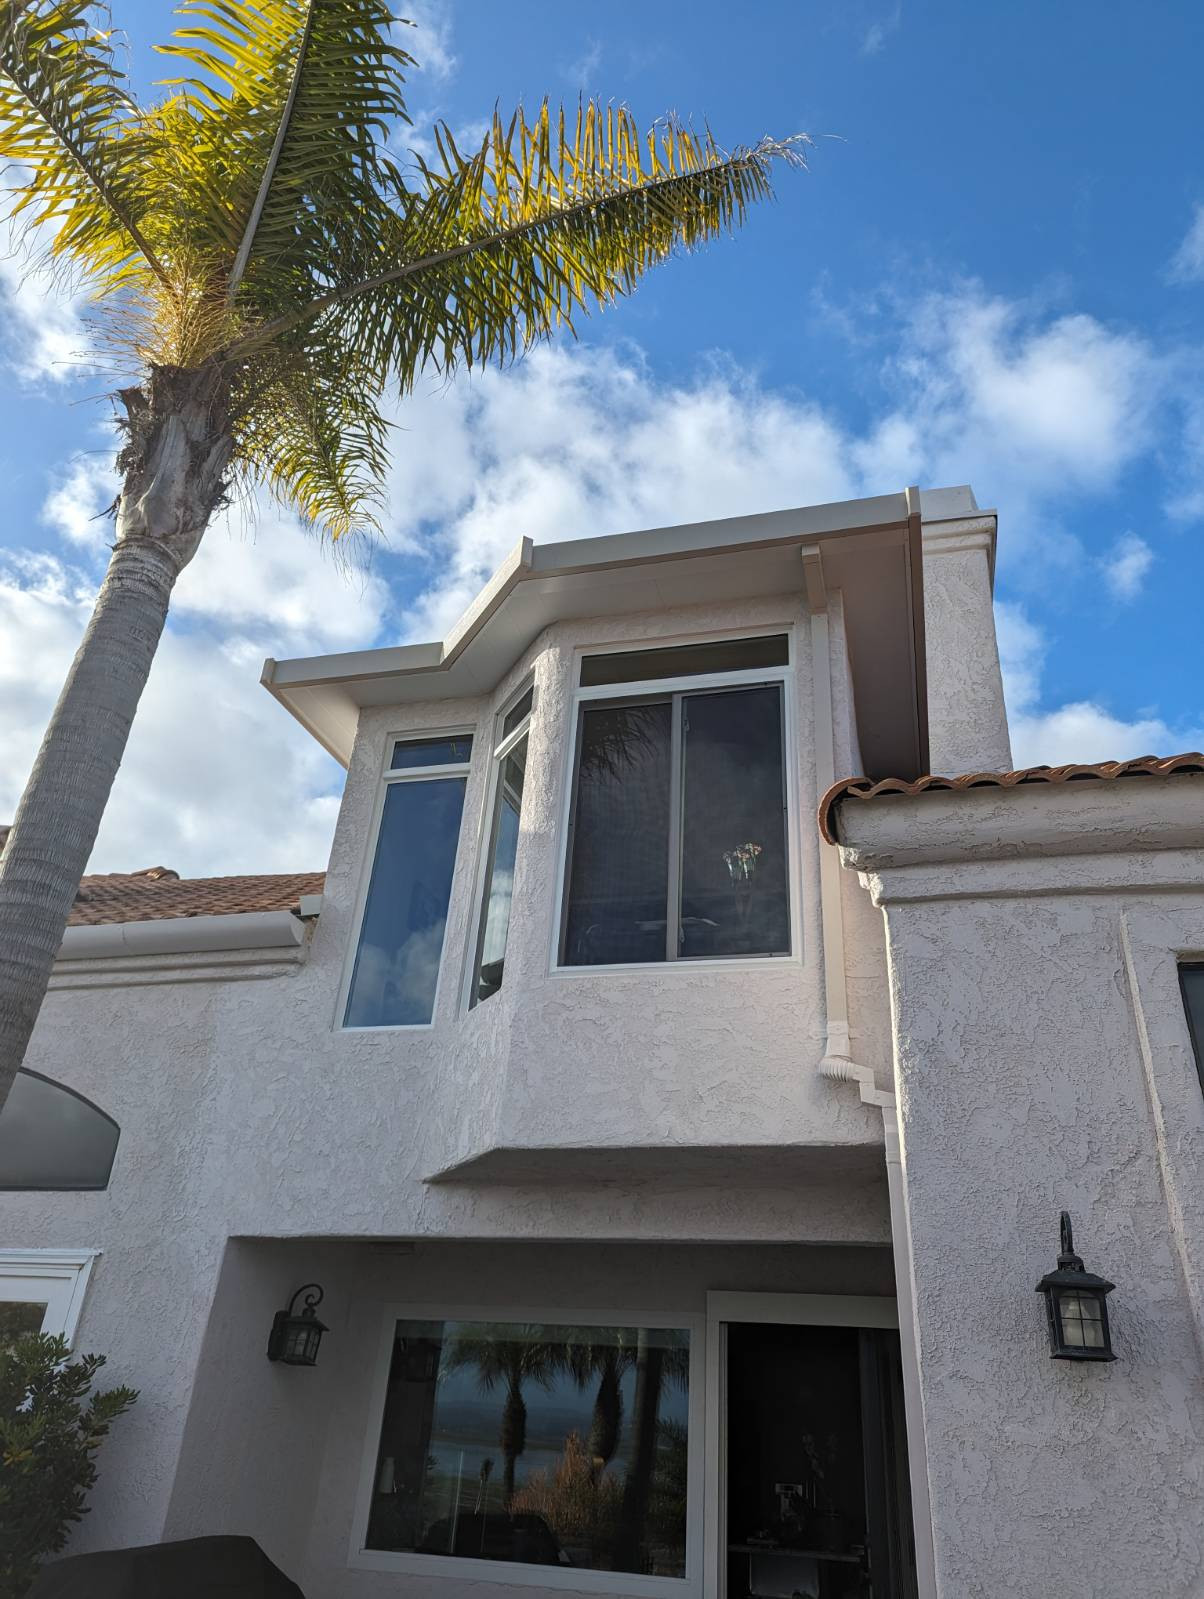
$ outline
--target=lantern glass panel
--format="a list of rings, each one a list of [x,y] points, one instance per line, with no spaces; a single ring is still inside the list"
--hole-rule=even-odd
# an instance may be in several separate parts
[[[1104,1340],[1101,1306],[1097,1297],[1093,1294],[1065,1292],[1058,1295],[1059,1316],[1062,1330],[1063,1341],[1067,1347],[1086,1348],[1104,1348]]]

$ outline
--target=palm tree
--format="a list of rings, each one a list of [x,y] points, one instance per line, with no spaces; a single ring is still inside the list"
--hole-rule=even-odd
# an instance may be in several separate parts
[[[239,487],[262,484],[331,539],[371,527],[387,459],[386,390],[410,391],[419,373],[506,362],[590,308],[630,291],[647,268],[742,222],[749,205],[769,194],[772,162],[802,163],[805,139],[767,140],[729,152],[672,118],[642,136],[627,110],[588,102],[570,117],[549,107],[494,120],[479,149],[462,153],[448,127],[436,130],[437,157],[404,175],[388,145],[406,115],[403,72],[412,64],[384,0],[183,0],[181,26],[161,50],[181,70],[157,104],[141,106],[130,93],[106,15],[94,0],[0,0],[0,156],[19,179],[9,211],[29,241],[92,291],[102,345],[129,374],[117,393],[122,441],[112,561],[35,763],[0,864],[0,1105],[21,1062],[163,628],[173,586],[219,506]]]
[[[499,1444],[503,1457],[503,1506],[508,1512],[514,1497],[517,1460],[525,1450],[527,1409],[522,1387],[530,1381],[547,1391],[564,1365],[563,1344],[549,1341],[542,1326],[500,1326],[468,1324],[458,1330],[447,1357],[448,1369],[475,1366],[481,1391],[488,1394],[501,1385],[506,1393],[499,1433]]]
[[[686,1388],[689,1374],[689,1345],[678,1333],[640,1329],[635,1357],[634,1432],[630,1464],[625,1482],[615,1553],[615,1570],[639,1571],[657,1458],[660,1398],[666,1382]]]

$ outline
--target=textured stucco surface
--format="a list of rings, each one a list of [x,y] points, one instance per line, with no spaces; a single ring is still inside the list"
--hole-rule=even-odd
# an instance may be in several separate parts
[[[990,558],[994,524],[992,517],[979,517],[926,526],[923,532],[926,646],[930,719],[930,771],[944,774],[1010,769],[1012,762],[997,645],[992,615]]]
[[[1204,940],[1204,852],[1183,847],[1204,829],[1204,777],[1116,788],[996,792],[848,807],[842,819],[846,863],[857,863],[885,912],[896,1037],[896,1080],[911,1232],[917,1328],[940,1593],[968,1599],[1059,1594],[1068,1599],[1123,1599],[1144,1592],[1185,1599],[1204,1591],[1204,1410],[1197,1294],[1203,1216],[1198,1200],[1204,1106],[1187,1049],[1173,962]],[[1116,1364],[1079,1366],[1050,1360],[1037,1279],[1055,1262],[1059,1210],[1070,1210],[1086,1265],[1117,1283],[1111,1302]]]
[[[449,1250],[422,1291],[459,1298],[525,1293],[562,1304],[645,1298],[662,1281],[695,1307],[707,1286],[885,1292],[881,1251],[891,1242],[880,1119],[850,1088],[818,1077],[826,1030],[814,810],[817,800],[808,625],[800,596],[562,625],[545,633],[491,696],[364,713],[350,767],[318,920],[311,938],[283,965],[271,951],[72,965],[44,1006],[27,1064],[91,1097],[123,1127],[112,1183],[104,1194],[0,1194],[0,1235],[8,1245],[99,1247],[77,1344],[109,1354],[108,1376],[138,1385],[143,1396],[106,1445],[93,1508],[73,1547],[105,1547],[194,1530],[250,1530],[283,1550],[313,1526],[310,1598],[398,1591],[384,1580],[345,1576],[347,1499],[362,1447],[365,1320],[379,1319],[371,1271],[409,1274],[410,1266],[363,1264],[364,1246],[330,1240],[413,1239]],[[796,629],[793,848],[801,879],[796,958],[720,968],[557,974],[551,970],[575,648],[765,626]],[[386,739],[393,732],[450,727],[477,729],[434,1024],[429,1030],[338,1031],[338,999],[371,841]],[[468,1015],[462,1005],[495,711],[531,671],[538,687],[503,991]],[[891,1036],[882,917],[851,872],[843,879],[851,1030],[858,1058],[889,1076]],[[262,1358],[271,1313],[299,1283],[317,1275],[327,1287],[332,1356],[303,1393]],[[836,759],[856,764],[854,716],[836,598],[831,618]],[[956,713],[963,680],[936,678],[930,707],[934,726]],[[976,580],[947,596],[979,607],[977,634],[990,633],[989,590]],[[306,1459],[286,1504],[273,1471],[277,1450]],[[492,1264],[538,1242],[519,1278]],[[454,1253],[451,1240],[494,1240],[476,1255]]]

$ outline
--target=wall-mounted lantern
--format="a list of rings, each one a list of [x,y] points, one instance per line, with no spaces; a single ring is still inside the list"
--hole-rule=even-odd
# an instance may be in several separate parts
[[[1116,1285],[1085,1270],[1083,1261],[1075,1252],[1070,1214],[1064,1211],[1060,1215],[1061,1248],[1057,1269],[1045,1275],[1037,1285],[1037,1291],[1045,1295],[1052,1359],[1109,1361],[1117,1359],[1111,1346],[1106,1298]]]
[[[297,1289],[287,1307],[275,1314],[267,1348],[268,1360],[299,1366],[314,1366],[323,1333],[329,1329],[317,1318],[316,1309],[324,1297],[322,1288],[314,1282]],[[295,1313],[296,1300],[305,1294],[304,1304],[300,1312]]]

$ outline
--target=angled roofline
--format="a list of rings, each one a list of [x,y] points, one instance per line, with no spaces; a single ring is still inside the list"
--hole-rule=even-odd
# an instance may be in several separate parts
[[[558,620],[666,609],[715,597],[803,591],[802,547],[821,548],[829,586],[843,589],[859,712],[880,701],[876,721],[892,730],[876,761],[873,748],[865,755],[871,770],[922,772],[928,767],[921,524],[983,516],[968,487],[898,493],[773,512],[538,545],[524,536],[443,640],[264,663],[261,682],[334,758],[348,765],[361,708],[489,693],[544,628]]]

